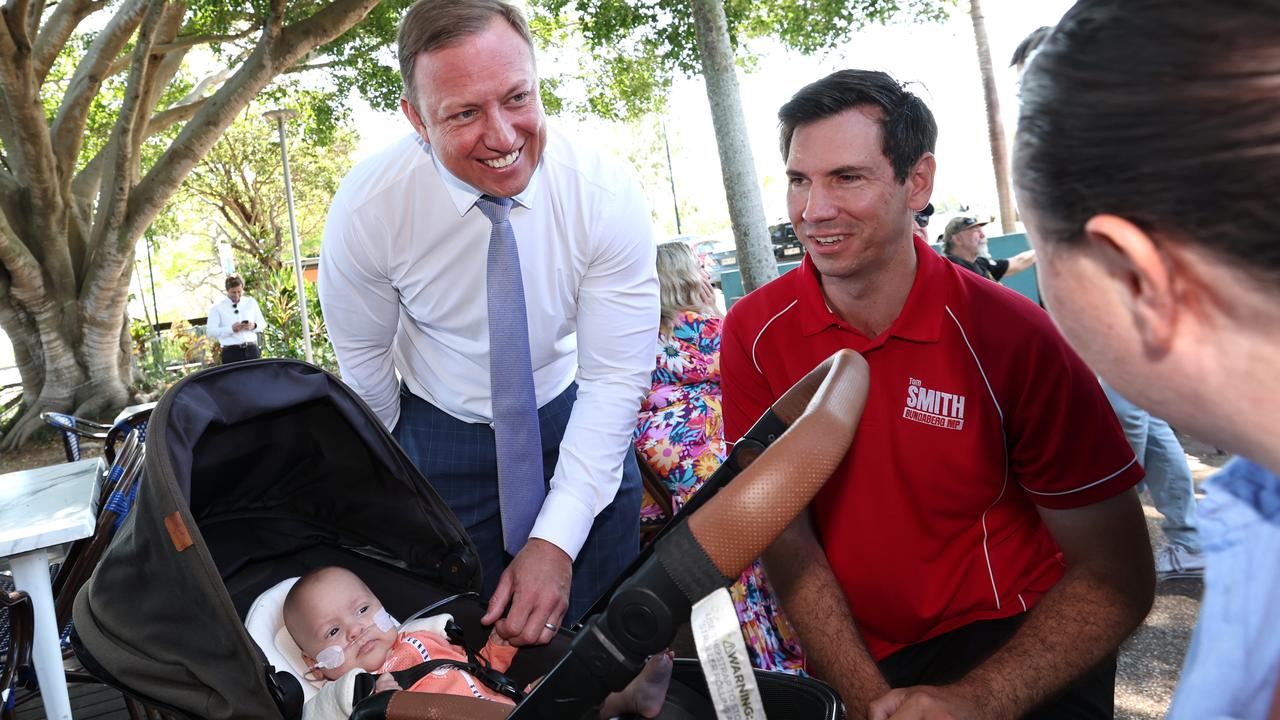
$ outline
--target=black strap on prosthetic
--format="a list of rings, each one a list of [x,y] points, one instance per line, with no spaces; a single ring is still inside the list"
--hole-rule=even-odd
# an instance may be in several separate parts
[[[681,507],[674,517],[649,545],[645,547],[625,571],[619,574],[610,587],[603,593],[583,616],[585,620],[604,611],[613,595],[627,579],[635,575],[651,557],[655,548],[660,547],[665,537],[684,525],[691,514],[704,505],[748,466],[770,445],[788,429],[789,425],[770,408],[735,445],[726,460],[712,475]]]
[[[734,579],[725,577],[710,559],[705,550],[694,537],[687,523],[683,523],[668,534],[666,541],[655,547],[656,558],[663,569],[692,605],[717,589],[727,586]]]

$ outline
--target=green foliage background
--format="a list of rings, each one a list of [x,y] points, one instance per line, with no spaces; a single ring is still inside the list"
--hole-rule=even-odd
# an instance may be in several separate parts
[[[631,121],[664,110],[673,79],[698,75],[702,72],[690,0],[530,0],[532,30],[549,52],[581,46],[586,52],[578,68],[543,80],[543,94],[549,111],[587,113],[613,120]],[[845,44],[860,27],[902,19],[926,22],[944,19],[957,0],[724,0],[731,45],[740,64],[749,68],[756,60],[750,41],[770,37],[785,47],[809,55]],[[569,86],[582,93],[564,93]]]

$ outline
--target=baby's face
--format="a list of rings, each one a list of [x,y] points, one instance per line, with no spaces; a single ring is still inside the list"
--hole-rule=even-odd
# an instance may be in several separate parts
[[[303,652],[307,663],[313,666],[321,652],[332,646],[342,647],[344,661],[339,667],[317,669],[316,672],[328,680],[335,680],[356,667],[370,673],[379,671],[390,654],[397,635],[395,628],[381,631],[373,619],[382,605],[373,593],[356,576],[343,573],[335,573],[323,582],[313,585],[302,599],[287,624],[295,641]]]

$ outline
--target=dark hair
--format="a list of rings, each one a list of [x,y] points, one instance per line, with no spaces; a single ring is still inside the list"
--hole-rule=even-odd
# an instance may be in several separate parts
[[[1039,216],[1044,242],[1079,243],[1087,219],[1102,213],[1121,215],[1156,238],[1199,245],[1272,281],[1280,274],[1280,214],[1276,210],[1275,188],[1280,187],[1280,75],[1280,14],[1269,0],[1127,0],[1080,0],[1066,15],[1039,50],[1023,78],[1014,165],[1020,201]]]
[[[883,154],[889,159],[898,182],[905,182],[911,168],[925,153],[934,151],[938,130],[933,115],[925,104],[889,75],[880,71],[842,70],[801,88],[779,111],[781,150],[784,161],[788,156],[792,137],[797,127],[833,116],[860,106],[879,107]]]
[[[1009,67],[1020,68],[1025,65],[1034,51],[1038,49],[1048,35],[1052,32],[1052,28],[1048,26],[1043,26],[1029,33],[1016,47],[1011,57]]]
[[[405,87],[405,96],[416,109],[418,99],[413,69],[418,55],[455,44],[463,39],[483,32],[495,18],[502,18],[525,40],[533,54],[533,43],[526,19],[517,7],[501,0],[418,0],[409,9],[402,20],[397,37],[397,47],[400,71]]]
[[[224,284],[225,289],[229,290],[235,287],[242,286],[244,285],[243,281],[239,276],[231,275],[226,278]]]

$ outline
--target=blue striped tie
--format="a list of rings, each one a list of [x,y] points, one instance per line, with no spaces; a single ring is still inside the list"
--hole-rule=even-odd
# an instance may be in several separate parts
[[[540,431],[529,344],[529,334],[518,252],[513,230],[508,218],[512,202],[511,198],[496,198],[485,195],[476,201],[476,206],[492,223],[488,254],[487,289],[490,347],[490,375],[498,473],[499,501],[505,551],[514,556],[525,545],[545,497]]]

